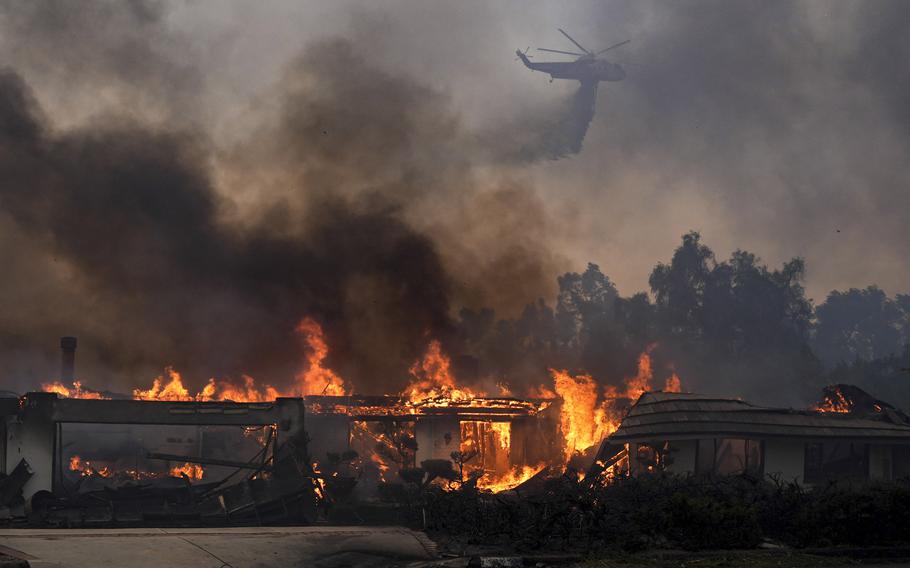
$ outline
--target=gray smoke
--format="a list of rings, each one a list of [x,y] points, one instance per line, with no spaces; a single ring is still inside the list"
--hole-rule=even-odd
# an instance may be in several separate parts
[[[168,363],[197,380],[245,372],[279,384],[299,368],[302,352],[291,330],[299,318],[310,314],[325,324],[333,351],[330,363],[364,392],[392,389],[431,336],[446,337],[457,308],[490,306],[511,315],[538,297],[554,298],[557,274],[596,261],[626,295],[647,287],[647,275],[689,229],[698,229],[721,257],[739,247],[759,253],[771,266],[797,255],[807,259],[809,292],[818,299],[832,289],[876,283],[892,294],[906,281],[904,210],[908,209],[908,44],[900,25],[910,8],[901,0],[766,2],[700,0],[682,3],[616,1],[578,4],[461,2],[432,5],[406,0],[371,5],[280,2],[261,7],[242,2],[91,1],[78,4],[42,0],[5,2],[0,10],[0,45],[3,49],[0,258],[9,276],[1,281],[0,350],[8,383],[21,389],[54,376],[57,336],[79,334],[81,375],[99,388],[141,385]],[[570,114],[578,85],[548,81],[513,61],[514,49],[537,45],[560,48],[559,25],[593,49],[631,38],[610,60],[630,64],[628,80],[600,87],[594,118]]]

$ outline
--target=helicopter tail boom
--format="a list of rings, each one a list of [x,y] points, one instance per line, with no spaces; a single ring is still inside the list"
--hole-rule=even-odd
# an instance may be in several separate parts
[[[526,54],[520,50],[516,50],[516,54],[519,59],[523,62],[526,67],[531,68],[532,68],[532,65],[530,60]]]

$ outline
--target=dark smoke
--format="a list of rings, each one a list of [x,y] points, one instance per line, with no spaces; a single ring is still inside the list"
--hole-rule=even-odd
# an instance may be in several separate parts
[[[906,3],[898,1],[638,2],[420,5],[403,0],[365,11],[324,10],[325,21],[274,3],[274,12],[223,8],[221,3],[83,2],[77,6],[46,0],[7,2],[0,9],[4,61],[0,212],[0,295],[0,356],[11,385],[23,389],[54,376],[59,335],[80,335],[79,367],[90,384],[118,389],[144,384],[169,363],[196,380],[245,372],[280,385],[300,367],[301,349],[291,330],[300,317],[311,314],[327,326],[334,367],[364,393],[394,389],[431,336],[445,338],[453,353],[475,356],[481,372],[503,370],[518,382],[545,377],[545,366],[576,367],[615,380],[634,370],[634,354],[665,331],[656,303],[641,293],[657,259],[668,259],[681,234],[698,228],[722,260],[739,245],[760,252],[772,268],[795,256],[807,258],[806,299],[877,282],[891,295],[906,279],[907,133]],[[513,49],[548,41],[560,24],[592,46],[634,40],[610,60],[635,62],[626,81],[600,88],[595,114],[573,87],[517,67]],[[691,357],[688,379],[724,394],[748,392],[736,382],[779,373],[782,392],[818,371],[804,332],[779,351],[743,355],[722,342],[676,353]],[[584,350],[577,351],[559,313],[560,287],[556,275],[597,261],[616,289],[615,306],[597,308]],[[755,303],[743,302],[743,317],[755,318]],[[672,341],[654,354],[669,361]],[[227,14],[228,26],[210,16]]]
[[[4,251],[12,270],[51,254],[58,278],[28,303],[5,310],[2,342],[9,373],[23,389],[55,377],[55,336],[66,333],[80,336],[79,375],[94,386],[125,390],[148,382],[165,364],[174,366],[196,384],[210,376],[238,377],[242,373],[282,386],[302,367],[304,349],[292,329],[306,315],[323,322],[332,352],[328,363],[361,392],[391,392],[403,387],[409,366],[431,339],[451,337],[451,299],[481,304],[500,293],[501,306],[524,304],[551,280],[550,256],[540,253],[546,239],[546,220],[534,199],[506,180],[501,187],[483,191],[473,179],[471,153],[462,150],[462,129],[445,96],[408,78],[391,74],[367,62],[345,39],[312,43],[288,67],[276,86],[263,89],[259,103],[244,116],[251,128],[212,165],[212,144],[200,129],[181,123],[150,126],[145,116],[100,114],[81,127],[57,129],[19,73],[7,69],[0,84],[4,226],[29,252]],[[530,242],[510,229],[476,231],[490,205],[517,223],[536,218],[540,236]],[[55,295],[62,309],[42,314],[35,305]],[[468,259],[476,275],[452,277],[449,271]],[[446,242],[457,242],[458,259],[439,252]],[[151,37],[133,55],[150,56]],[[21,282],[7,282],[9,296],[20,293]],[[226,181],[226,192],[215,190],[215,175]],[[149,74],[167,81],[157,69]]]
[[[84,293],[96,295],[109,320],[114,329],[80,334],[83,351],[95,350],[108,356],[106,363],[128,375],[149,371],[149,366],[169,363],[197,378],[210,373],[249,373],[278,382],[299,369],[302,350],[292,331],[298,320],[307,314],[326,322],[340,366],[357,383],[386,386],[405,374],[403,365],[418,354],[429,336],[442,334],[448,324],[448,283],[432,243],[399,220],[393,208],[357,212],[343,202],[324,199],[310,204],[301,238],[281,237],[264,225],[239,232],[219,221],[220,200],[211,188],[199,142],[182,133],[149,131],[136,124],[122,123],[52,135],[22,79],[8,70],[0,77],[0,139],[4,180],[2,207],[34,241],[54,252],[78,274]],[[369,357],[379,347],[386,347],[394,357]],[[85,329],[79,320],[68,322],[79,331]]]

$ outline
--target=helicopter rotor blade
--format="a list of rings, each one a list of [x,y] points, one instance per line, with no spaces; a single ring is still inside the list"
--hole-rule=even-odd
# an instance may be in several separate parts
[[[583,52],[587,54],[591,54],[592,53],[585,48],[575,40],[566,32],[560,28],[557,28],[560,33],[561,33]]]
[[[620,42],[610,46],[595,53],[595,55],[599,55],[615,48],[619,47],[628,43],[632,40],[626,40],[621,42]]]
[[[581,53],[577,53],[565,51],[551,49],[543,48],[535,48],[540,51],[556,53],[575,56],[583,56],[587,54]]]

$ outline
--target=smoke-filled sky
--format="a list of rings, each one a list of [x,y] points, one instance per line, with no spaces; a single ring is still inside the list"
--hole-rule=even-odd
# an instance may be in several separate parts
[[[904,32],[910,5],[902,0],[499,2],[364,2],[197,0],[85,1],[11,0],[0,4],[0,262],[5,269],[0,284],[0,353],[4,383],[21,390],[55,373],[57,336],[80,336],[79,373],[100,389],[142,384],[169,363],[198,377],[246,372],[280,383],[299,369],[300,351],[293,324],[306,314],[318,318],[329,334],[333,365],[363,392],[390,389],[430,337],[445,336],[459,307],[491,306],[507,316],[539,297],[553,299],[558,274],[596,261],[626,295],[645,289],[655,262],[668,259],[683,233],[695,229],[720,256],[743,247],[775,265],[797,255],[808,261],[807,290],[819,303],[830,290],[878,284],[890,293],[906,292],[910,163],[910,37]],[[626,81],[600,86],[595,116],[580,153],[553,160],[551,136],[577,85],[530,72],[514,59],[515,48],[570,48],[555,28],[562,27],[592,51],[628,38],[632,43],[610,53],[616,62],[628,63]]]

